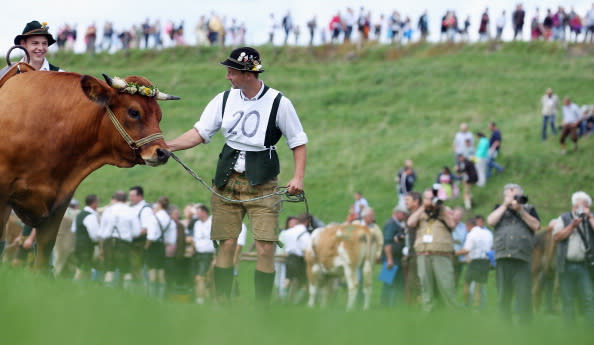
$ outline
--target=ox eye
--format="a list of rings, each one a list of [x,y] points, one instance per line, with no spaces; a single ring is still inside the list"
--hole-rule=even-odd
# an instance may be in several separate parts
[[[140,118],[140,114],[137,110],[133,109],[129,109],[128,112],[129,116],[134,119],[138,119]]]

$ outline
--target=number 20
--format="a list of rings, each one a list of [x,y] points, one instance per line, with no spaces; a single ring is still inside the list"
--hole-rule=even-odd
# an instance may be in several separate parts
[[[233,114],[233,117],[238,117],[232,127],[226,133],[235,135],[238,132],[234,129],[240,124],[238,123],[242,122],[241,129],[243,135],[249,138],[253,137],[256,133],[259,127],[260,115],[258,111],[254,110],[244,115],[244,111],[238,111]],[[256,123],[254,127],[250,132],[246,131],[246,121],[252,116],[256,116]]]

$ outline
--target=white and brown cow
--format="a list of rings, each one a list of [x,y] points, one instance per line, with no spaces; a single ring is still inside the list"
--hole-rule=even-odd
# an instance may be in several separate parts
[[[320,291],[324,294],[321,299],[322,304],[327,303],[327,295],[336,285],[336,281],[341,278],[345,280],[348,290],[347,310],[353,309],[359,284],[358,269],[362,269],[364,301],[363,309],[369,309],[372,287],[372,271],[374,263],[381,253],[383,242],[382,232],[377,227],[369,228],[365,225],[355,224],[332,224],[325,227],[317,229],[312,233],[310,247],[305,254],[309,284],[309,306],[313,307],[316,301],[317,296]]]

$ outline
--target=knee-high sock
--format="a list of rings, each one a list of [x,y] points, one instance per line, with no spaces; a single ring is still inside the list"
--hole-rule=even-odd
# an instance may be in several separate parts
[[[222,268],[215,266],[214,269],[214,277],[216,293],[217,296],[223,296],[227,298],[230,298],[233,279],[233,267],[226,268]]]
[[[255,269],[254,279],[255,289],[255,296],[257,301],[266,302],[270,301],[274,284],[275,272],[270,273],[266,273]]]

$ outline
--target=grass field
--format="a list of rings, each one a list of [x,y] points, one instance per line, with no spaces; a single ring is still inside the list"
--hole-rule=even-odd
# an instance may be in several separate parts
[[[406,158],[413,159],[419,178],[417,190],[430,186],[441,166],[452,165],[451,141],[461,122],[468,122],[472,131],[487,131],[487,122],[496,120],[503,133],[503,153],[498,161],[506,167],[506,172],[489,180],[487,187],[475,190],[476,212],[486,215],[499,200],[502,186],[511,181],[522,185],[545,222],[569,208],[571,192],[582,189],[593,195],[593,137],[582,139],[579,152],[561,156],[556,136],[541,144],[539,100],[546,87],[553,87],[560,96],[569,95],[579,104],[594,103],[591,88],[594,77],[594,62],[591,48],[537,43],[507,43],[503,45],[413,45],[404,49],[373,45],[357,51],[353,46],[297,47],[261,47],[266,71],[262,79],[292,99],[310,139],[305,189],[312,213],[327,222],[344,220],[354,191],[361,190],[376,212],[381,226],[396,202],[393,176]],[[157,302],[116,290],[59,280],[53,281],[24,272],[0,269],[0,344],[315,344],[352,344],[396,342],[416,344],[450,344],[462,342],[526,344],[591,344],[591,330],[563,326],[559,319],[538,315],[535,323],[527,327],[511,327],[494,316],[495,295],[491,285],[489,309],[483,315],[466,312],[423,314],[402,307],[389,312],[378,307],[376,292],[373,311],[346,313],[339,307],[319,311],[298,307],[274,306],[263,312],[250,305],[251,263],[242,263],[242,284],[246,289],[244,295],[231,309]],[[229,52],[215,48],[187,47],[155,52],[132,51],[129,55],[58,55],[50,59],[65,70],[98,76],[103,72],[113,76],[141,75],[150,79],[163,91],[183,97],[181,101],[161,103],[164,115],[161,127],[167,139],[175,137],[191,127],[209,100],[228,86],[223,67],[217,65]],[[86,194],[95,193],[106,203],[113,191],[142,183],[149,201],[166,194],[176,205],[209,200],[208,192],[192,180],[173,160],[159,168],[137,167],[125,170],[107,166],[90,175],[80,186],[75,196],[82,200]],[[206,180],[211,180],[223,138],[217,136],[213,143],[178,154]],[[279,151],[281,158],[281,182],[289,181],[292,168],[291,154],[282,141]],[[283,215],[304,212],[301,204],[285,204]],[[449,204],[461,204],[461,199]]]
[[[293,101],[310,139],[305,190],[313,213],[325,221],[342,221],[345,217],[354,191],[361,190],[376,211],[379,224],[384,222],[396,200],[393,176],[406,158],[413,159],[419,178],[417,189],[429,187],[442,165],[452,165],[451,142],[460,122],[468,122],[471,130],[488,132],[487,123],[492,120],[497,122],[503,133],[503,150],[499,161],[508,169],[504,175],[494,177],[485,189],[475,189],[476,211],[485,215],[499,199],[502,185],[511,181],[521,184],[544,219],[550,219],[565,210],[572,191],[591,188],[594,172],[590,168],[593,139],[582,140],[579,153],[561,156],[556,137],[540,143],[539,100],[546,87],[552,87],[561,96],[570,94],[577,104],[594,103],[589,87],[594,77],[593,61],[589,51],[582,55],[552,44],[511,43],[497,47],[478,44],[469,46],[451,45],[412,46],[404,50],[382,46],[356,51],[353,47],[279,48],[262,48],[266,71],[262,76],[264,81],[281,90]],[[135,74],[146,76],[166,92],[182,96],[182,101],[161,103],[164,115],[162,126],[166,138],[172,138],[192,127],[210,98],[230,85],[224,78],[225,69],[217,63],[228,53],[217,48],[179,48],[160,52],[133,51],[128,58],[121,55],[100,55],[93,57],[75,55],[57,56],[53,59],[69,70],[100,76],[100,72],[120,76]],[[176,205],[208,200],[208,192],[192,180],[179,165],[172,161],[165,166],[154,169],[143,166],[125,170],[107,166],[94,173],[82,183],[75,196],[81,200],[87,193],[97,193],[106,203],[113,191],[139,184],[145,186],[148,201],[167,194]],[[223,137],[216,135],[212,143],[178,154],[208,182],[213,176]],[[289,181],[293,166],[290,152],[282,140],[278,147],[281,158],[281,184]],[[284,214],[294,214],[304,211],[300,205],[287,205]]]

